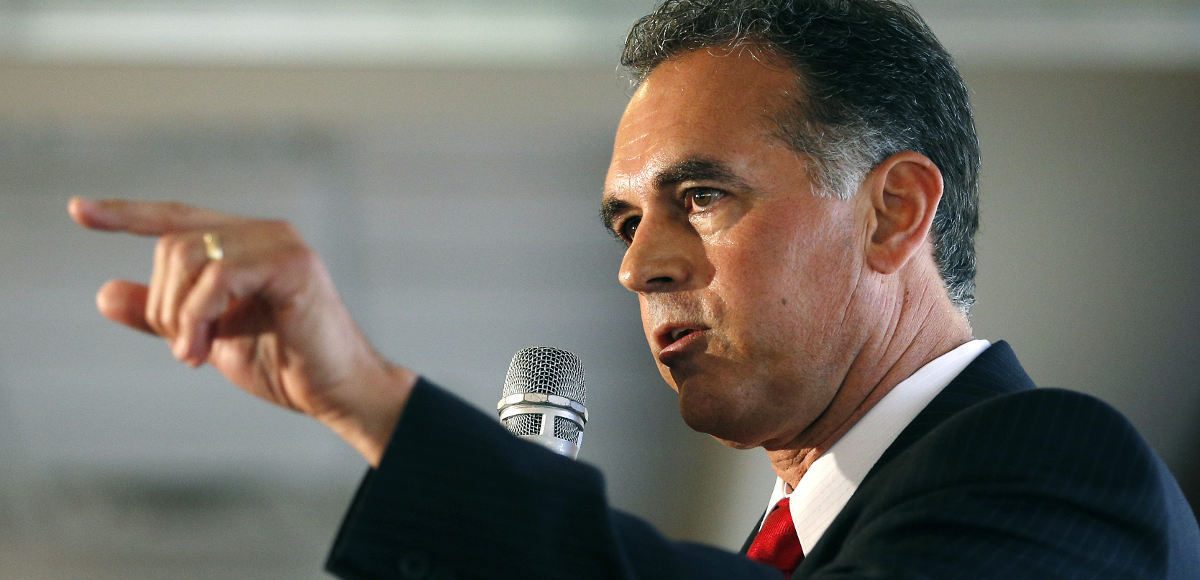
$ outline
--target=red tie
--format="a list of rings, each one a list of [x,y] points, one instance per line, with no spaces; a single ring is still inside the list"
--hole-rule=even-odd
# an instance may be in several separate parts
[[[803,560],[804,555],[789,508],[789,497],[779,501],[766,518],[764,523],[747,551],[747,556],[752,560],[766,564],[780,570],[786,578],[791,575]]]

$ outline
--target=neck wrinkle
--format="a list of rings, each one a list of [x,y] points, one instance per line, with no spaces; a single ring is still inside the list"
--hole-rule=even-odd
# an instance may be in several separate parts
[[[925,286],[914,296],[905,292],[899,304],[886,309],[897,314],[877,326],[883,331],[866,341],[854,358],[840,387],[829,407],[814,423],[803,431],[792,446],[767,452],[773,469],[789,488],[794,488],[815,461],[830,448],[868,412],[900,383],[930,362],[971,340],[972,332],[964,316],[955,309],[940,303],[949,301],[944,292],[934,294]]]

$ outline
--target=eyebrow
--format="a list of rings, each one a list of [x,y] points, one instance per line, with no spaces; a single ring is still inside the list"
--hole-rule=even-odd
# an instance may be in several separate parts
[[[735,172],[724,163],[707,158],[697,157],[683,160],[665,168],[654,176],[654,185],[658,190],[666,189],[686,181],[716,181],[725,183],[740,189],[748,189],[746,182],[737,176]]]
[[[736,189],[746,190],[750,189],[749,185],[724,163],[706,157],[691,157],[675,163],[663,169],[653,176],[655,190],[665,190],[687,181],[712,181],[724,183]],[[600,209],[600,217],[606,229],[614,233],[614,222],[619,215],[633,208],[631,204],[610,195],[606,195]]]
[[[633,208],[631,205],[624,201],[612,198],[608,198],[603,201],[599,212],[601,220],[606,230],[613,235],[618,235],[614,228],[616,217]]]

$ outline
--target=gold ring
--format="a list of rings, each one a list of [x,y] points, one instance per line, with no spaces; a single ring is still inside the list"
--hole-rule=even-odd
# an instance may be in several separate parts
[[[202,235],[202,239],[205,247],[205,254],[208,259],[212,261],[221,261],[224,257],[224,251],[218,235],[212,232],[207,232]]]

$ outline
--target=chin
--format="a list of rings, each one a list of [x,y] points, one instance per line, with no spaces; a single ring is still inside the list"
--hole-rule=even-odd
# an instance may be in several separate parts
[[[710,397],[698,396],[695,392],[688,394],[681,393],[679,402],[681,418],[693,430],[710,435],[726,446],[737,449],[750,449],[760,446],[761,442],[757,436],[757,420],[746,421],[742,415],[744,410],[731,402]]]

